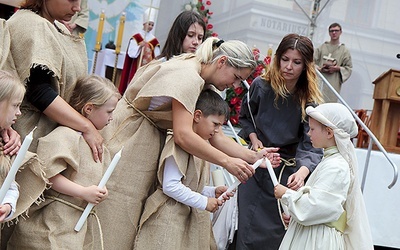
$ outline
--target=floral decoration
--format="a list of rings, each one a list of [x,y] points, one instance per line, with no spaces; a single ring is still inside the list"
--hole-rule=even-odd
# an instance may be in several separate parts
[[[192,0],[192,1],[184,5],[184,10],[193,11],[194,11],[198,13],[202,16],[204,21],[205,21],[207,30],[205,32],[205,38],[212,36],[217,37],[218,35],[217,33],[213,32],[213,26],[209,21],[209,20],[213,14],[213,12],[211,12],[209,8],[212,4],[210,0],[205,1],[203,0]]]
[[[226,100],[229,106],[230,112],[230,121],[233,126],[239,126],[239,116],[242,102],[242,98],[245,96],[248,91],[246,87],[241,83],[240,87],[234,88],[230,88],[226,90]],[[257,66],[250,76],[246,80],[250,86],[254,79],[260,75],[266,70],[269,65],[271,61],[271,57],[270,53],[262,60],[260,60],[260,52],[258,48],[254,47],[252,50],[254,55],[257,62]]]

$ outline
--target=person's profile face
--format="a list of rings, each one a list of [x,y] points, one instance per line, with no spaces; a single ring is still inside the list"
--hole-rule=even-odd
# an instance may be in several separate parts
[[[202,43],[204,35],[204,31],[203,27],[196,22],[192,24],[189,28],[185,37],[182,44],[182,51],[185,53],[194,53],[200,44]]]
[[[223,115],[214,115],[204,116],[202,113],[195,122],[194,124],[195,128],[195,132],[203,139],[208,140],[213,137],[216,133],[218,133],[221,127],[225,121],[225,116]]]

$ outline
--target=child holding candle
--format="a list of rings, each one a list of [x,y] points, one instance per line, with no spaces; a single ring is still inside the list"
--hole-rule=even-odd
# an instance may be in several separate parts
[[[16,77],[5,71],[0,71],[0,113],[1,111],[0,120],[0,128],[1,132],[6,129],[10,128],[14,124],[17,117],[21,115],[20,106],[25,93],[25,89],[22,83]],[[18,187],[15,181],[13,181],[6,194],[0,205],[0,222],[10,219],[16,211],[17,200],[19,196],[19,192]],[[9,156],[5,155],[3,148],[4,142],[2,137],[0,137],[0,177],[1,183],[3,183],[11,167],[12,162]]]
[[[148,63],[160,54],[160,46],[159,42],[155,36],[151,32],[155,24],[156,12],[155,8],[147,8],[143,15],[143,28],[140,32],[133,35],[129,41],[124,63],[123,69],[121,75],[121,80],[119,86],[119,90],[122,95],[138,69],[142,66]]]
[[[108,192],[106,188],[99,188],[97,185],[102,178],[103,166],[108,166],[110,159],[107,149],[104,147],[103,163],[94,161],[91,156],[91,150],[83,138],[82,133],[65,126],[59,126],[48,135],[39,139],[37,155],[44,161],[46,174],[51,184],[51,189],[45,190],[45,200],[37,211],[31,214],[29,220],[18,223],[8,245],[12,249],[91,249],[95,246],[93,228],[97,224],[94,217],[90,217],[79,232],[74,232],[74,227],[87,203],[98,204],[108,197]],[[70,105],[92,122],[95,127],[99,130],[103,129],[113,119],[112,114],[120,97],[119,93],[113,83],[107,79],[95,75],[91,75],[78,79],[70,101]]]
[[[208,163],[186,152],[175,143],[172,131],[167,137],[166,144],[162,153],[157,177],[157,190],[147,199],[141,219],[136,241],[135,249],[212,249],[216,248],[215,242],[212,236],[210,214],[207,212],[215,212],[223,204],[223,200],[216,199],[227,190],[226,186],[211,187],[207,185],[210,178],[210,171]],[[228,117],[228,106],[218,93],[208,88],[201,93],[196,104],[193,120],[193,131],[207,141],[217,133]]]
[[[37,156],[32,153],[25,151],[24,155],[20,155],[22,162],[13,165],[15,158],[4,153],[4,141],[2,136],[0,136],[0,180],[2,193],[1,194],[2,199],[0,204],[0,223],[11,220],[24,213],[34,203],[40,203],[40,197],[46,186],[46,180],[43,174],[42,169]],[[25,91],[25,87],[17,77],[6,71],[0,70],[0,128],[1,132],[6,129],[10,128],[15,122],[17,117],[21,115],[20,107]],[[6,236],[11,232],[11,228],[5,227],[2,230],[2,235],[7,230]],[[8,176],[12,167],[18,167],[13,172],[15,176]],[[6,178],[13,181],[6,186],[5,182]],[[2,238],[5,242],[8,236]]]
[[[344,105],[337,103],[325,103],[315,108],[307,107],[306,111],[309,116],[310,129],[308,133],[314,148],[324,148],[324,157],[310,176],[305,185],[296,191],[290,189],[280,184],[275,187],[275,198],[281,198],[283,203],[288,206],[291,219],[286,233],[279,249],[285,250],[322,249],[332,250],[343,249],[355,250],[364,249],[374,249],[367,216],[362,194],[358,182],[357,170],[358,166],[353,144],[350,138],[355,137],[359,131],[352,115]]]

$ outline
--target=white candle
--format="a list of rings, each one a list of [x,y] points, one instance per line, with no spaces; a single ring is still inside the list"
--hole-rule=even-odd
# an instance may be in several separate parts
[[[274,187],[280,183],[277,180],[275,173],[269,160],[267,159],[266,158],[266,163],[268,171]],[[288,215],[289,215],[288,209],[286,205],[282,204],[282,208],[283,208],[285,214]]]
[[[229,120],[228,119],[227,123],[233,133],[234,136],[236,141],[237,141],[238,144],[242,145],[241,141],[240,140],[233,127],[233,126]]]
[[[101,180],[98,186],[98,187],[103,188],[110,177],[121,157],[122,149],[124,148],[121,148],[121,150],[115,154],[115,155],[109,166],[106,171]],[[85,209],[77,223],[74,229],[75,231],[79,232],[87,218],[89,214],[94,206],[94,204],[90,203],[88,203]]]
[[[37,128],[35,127],[25,138],[10,169],[1,187],[0,192],[0,197],[1,205],[6,195],[6,194],[15,178],[16,174],[20,167],[24,158],[33,139],[33,131]]]
[[[212,174],[213,185],[216,187],[219,186],[224,186],[225,184],[223,173],[223,170],[219,169],[217,169],[213,171]]]
[[[271,164],[269,160],[267,158],[266,160],[267,170],[268,170],[270,177],[272,181],[274,187],[279,184],[278,182],[275,174]]]
[[[222,195],[217,198],[220,200],[222,200],[224,195],[227,195],[225,194],[231,192],[239,186],[241,182],[240,180],[236,180],[233,184],[228,187],[227,191],[225,191]],[[257,169],[265,159],[266,158],[261,158],[252,165],[253,169]]]

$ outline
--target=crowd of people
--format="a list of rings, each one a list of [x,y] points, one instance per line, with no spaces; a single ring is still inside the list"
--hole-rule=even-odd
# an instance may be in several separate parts
[[[82,10],[81,1],[26,0],[15,14],[0,23],[0,99],[1,119],[0,182],[4,182],[23,140],[33,130],[33,139],[21,167],[0,206],[0,222],[5,223],[1,235],[1,249],[217,249],[209,214],[223,208],[226,201],[236,194],[238,205],[238,227],[234,241],[225,248],[234,249],[373,249],[362,197],[358,186],[353,144],[349,141],[354,134],[354,120],[342,104],[324,103],[316,75],[313,44],[309,38],[296,34],[286,34],[278,46],[271,67],[251,83],[249,99],[243,99],[240,116],[241,136],[249,141],[251,148],[243,147],[224,134],[221,128],[228,118],[229,108],[219,93],[244,82],[257,66],[252,50],[242,41],[205,37],[206,25],[199,13],[185,11],[177,15],[161,52],[157,39],[149,33],[155,21],[149,11],[143,20],[143,33],[132,36],[127,55],[136,58],[148,47],[153,49],[146,58],[139,57],[144,63],[133,69],[130,64],[124,89],[118,89],[106,78],[88,74],[88,61],[84,40],[70,19]],[[223,167],[242,183],[235,192],[227,192],[227,186],[210,187],[210,163]],[[104,187],[97,186],[116,152],[122,152],[117,166]],[[88,203],[96,205],[81,229],[77,231],[74,227]],[[255,170],[251,165],[261,159],[269,160],[280,184],[274,186],[265,162]]]

